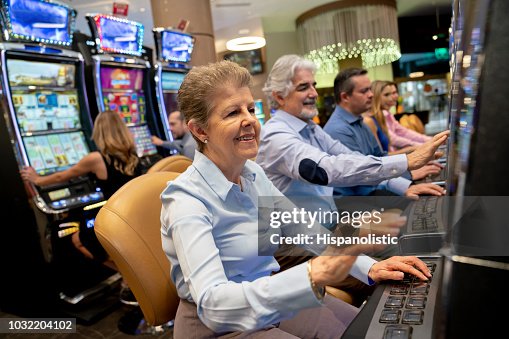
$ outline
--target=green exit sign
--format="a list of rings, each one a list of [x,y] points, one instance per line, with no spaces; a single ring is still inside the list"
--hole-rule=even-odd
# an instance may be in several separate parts
[[[435,55],[436,59],[441,60],[445,60],[449,59],[449,53],[448,48],[436,48],[435,51]]]

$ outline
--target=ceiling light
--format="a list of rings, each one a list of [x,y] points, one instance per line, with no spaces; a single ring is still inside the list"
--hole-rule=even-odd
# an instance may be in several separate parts
[[[437,40],[438,38],[438,36],[437,35],[433,35],[432,38],[433,40]]]
[[[226,49],[233,51],[244,51],[257,49],[262,47],[266,45],[266,41],[263,37],[250,36],[246,37],[243,37],[232,39],[226,42]]]
[[[317,67],[317,74],[335,74],[339,71],[338,62],[350,58],[361,58],[363,68],[369,68],[389,64],[401,57],[397,20],[396,1],[379,1],[357,0],[355,1],[336,1],[326,5],[314,8],[300,15],[296,20],[298,37],[301,49],[305,53],[304,57],[314,62]],[[365,21],[358,18],[369,18],[370,29],[365,29]]]
[[[410,73],[409,76],[411,78],[416,78],[424,76],[424,73],[422,72],[412,72],[414,73]]]

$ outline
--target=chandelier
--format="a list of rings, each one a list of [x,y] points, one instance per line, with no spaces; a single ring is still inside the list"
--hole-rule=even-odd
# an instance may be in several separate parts
[[[300,45],[307,59],[312,61],[316,64],[318,73],[330,74],[339,71],[338,62],[344,59],[361,57],[363,68],[369,68],[390,63],[401,58],[397,19],[396,0],[360,1],[353,1],[343,0],[320,6],[301,15],[297,20],[297,33]]]

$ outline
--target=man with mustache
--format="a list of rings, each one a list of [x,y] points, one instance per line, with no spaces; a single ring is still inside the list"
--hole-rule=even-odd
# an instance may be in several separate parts
[[[314,74],[316,67],[312,62],[295,55],[284,55],[276,61],[269,75],[263,90],[275,112],[273,117],[262,128],[259,150],[256,161],[264,170],[275,186],[298,206],[313,211],[337,211],[333,198],[333,187],[347,187],[359,185],[377,185],[383,180],[399,177],[408,170],[420,168],[434,158],[435,151],[447,139],[448,131],[439,134],[431,141],[421,146],[411,153],[383,157],[365,156],[349,149],[340,142],[331,138],[322,128],[313,122],[313,117],[317,115],[316,100],[318,96]],[[360,256],[349,273],[365,283],[369,283],[369,273],[376,261],[366,256]],[[288,255],[278,258],[282,270],[309,258]],[[372,98],[368,87],[359,103],[367,106]],[[391,257],[388,261],[400,261],[402,257]],[[323,225],[331,228],[336,225]],[[340,286],[344,289],[349,286]],[[354,287],[355,292],[359,287]]]

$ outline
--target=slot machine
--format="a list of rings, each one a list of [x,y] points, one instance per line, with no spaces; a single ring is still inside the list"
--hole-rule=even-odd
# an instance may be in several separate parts
[[[70,49],[73,36],[76,11],[67,5],[41,0],[5,0],[1,8],[1,22],[4,33],[0,45],[1,79],[3,115],[1,119],[3,163],[11,171],[3,178],[14,188],[8,193],[18,205],[6,211],[11,220],[33,219],[19,226],[20,234],[8,239],[8,250],[2,260],[17,260],[12,252],[31,251],[25,241],[29,236],[39,240],[37,252],[42,253],[45,262],[50,265],[52,273],[34,279],[51,280],[52,293],[57,293],[60,300],[75,306],[100,291],[94,287],[108,278],[112,284],[120,279],[119,275],[99,264],[84,258],[72,245],[69,235],[78,230],[79,223],[94,215],[104,202],[103,194],[90,177],[84,176],[62,183],[42,187],[22,182],[19,171],[23,166],[31,166],[42,176],[65,170],[75,164],[84,156],[96,148],[90,139],[92,127],[84,82],[84,61],[82,55]],[[22,279],[13,275],[13,279]],[[24,227],[28,232],[21,232]]]
[[[506,331],[506,296],[498,284],[502,281],[509,281],[509,251],[507,245],[509,230],[505,211],[508,205],[509,180],[504,159],[509,155],[509,117],[504,113],[507,108],[506,94],[509,89],[509,70],[507,66],[509,35],[509,24],[505,14],[509,9],[509,3],[503,0],[477,1],[454,0],[453,5],[451,44],[451,73],[452,83],[450,99],[450,116],[451,132],[448,176],[447,189],[450,196],[448,229],[442,250],[443,260],[443,275],[434,330],[436,338],[481,337],[487,327],[494,331]],[[467,310],[483,309],[475,316]]]
[[[509,23],[505,15],[509,10],[509,2],[502,0],[481,1],[455,0],[452,4],[450,47],[451,84],[449,98],[449,126],[451,133],[448,144],[446,195],[444,202],[446,217],[445,233],[440,250],[434,257],[424,258],[434,276],[427,283],[407,276],[403,281],[394,281],[380,284],[344,334],[342,338],[445,338],[479,338],[485,336],[486,330],[501,333],[506,332],[507,299],[503,282],[509,281],[509,250],[507,244],[509,233],[506,212],[508,205],[509,179],[504,160],[509,154],[509,117],[504,113],[507,108],[506,94],[509,89],[509,69],[506,62],[509,57]]]
[[[84,55],[90,81],[87,85],[90,99],[97,102],[91,111],[93,120],[100,111],[109,110],[117,112],[123,119],[134,136],[137,152],[145,168],[148,168],[163,157],[167,155],[163,149],[159,150],[151,143],[151,134],[162,138],[164,134],[161,122],[153,105],[150,75],[151,69],[151,56],[146,54],[146,50],[143,46],[143,35],[144,27],[140,23],[103,14],[92,14],[86,16],[92,35],[92,41],[85,39],[77,42],[77,47]]]
[[[195,40],[193,36],[184,32],[161,28],[153,28],[156,49],[157,61],[154,68],[154,77],[156,92],[156,98],[159,110],[160,118],[164,127],[164,132],[165,140],[174,141],[170,128],[168,120],[168,115],[172,112],[178,110],[177,95],[178,91],[183,80],[190,68],[189,63],[191,60]]]

